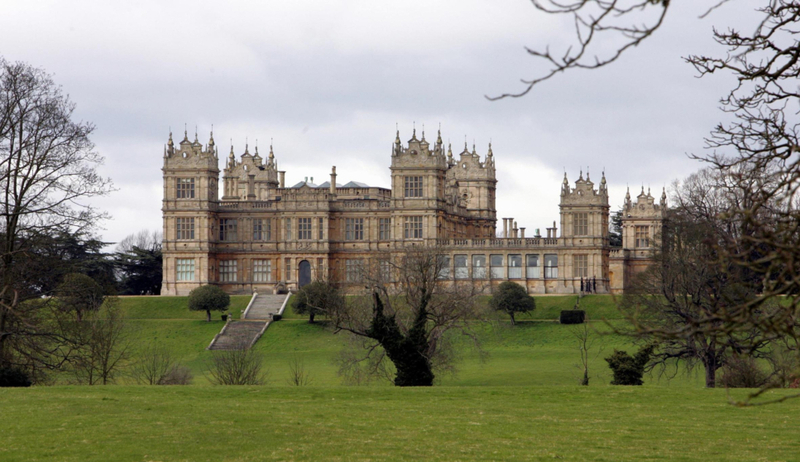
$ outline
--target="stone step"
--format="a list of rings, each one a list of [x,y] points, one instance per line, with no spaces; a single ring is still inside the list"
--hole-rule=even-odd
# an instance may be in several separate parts
[[[255,321],[232,321],[227,324],[224,332],[217,337],[213,343],[209,346],[208,350],[227,350],[244,349],[248,348],[253,341],[264,328],[267,323]]]
[[[258,294],[250,307],[245,319],[250,320],[272,320],[272,315],[279,312],[281,307],[288,296],[289,295],[284,295]]]

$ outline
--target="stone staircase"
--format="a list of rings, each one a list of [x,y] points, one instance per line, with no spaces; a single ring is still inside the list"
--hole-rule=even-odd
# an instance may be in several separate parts
[[[254,294],[240,321],[229,321],[215,337],[207,349],[212,350],[225,350],[250,349],[263,334],[272,320],[274,314],[282,314],[290,294],[282,295],[266,295]]]
[[[259,294],[251,303],[245,312],[243,318],[247,320],[261,320],[272,321],[272,314],[280,314],[284,303],[288,296],[289,295],[271,295],[273,294],[263,295]]]

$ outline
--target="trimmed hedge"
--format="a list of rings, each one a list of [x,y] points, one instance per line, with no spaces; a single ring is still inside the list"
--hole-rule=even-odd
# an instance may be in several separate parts
[[[562,310],[560,314],[560,324],[580,324],[584,323],[586,318],[586,314],[585,310]]]
[[[14,367],[0,367],[0,387],[29,387],[33,384],[27,373],[20,368]]]

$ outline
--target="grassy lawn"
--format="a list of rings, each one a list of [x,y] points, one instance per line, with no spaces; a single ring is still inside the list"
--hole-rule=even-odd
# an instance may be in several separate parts
[[[511,326],[508,316],[498,315],[495,321],[481,326],[481,345],[484,358],[466,341],[459,342],[460,355],[455,374],[440,374],[437,384],[449,386],[526,386],[571,385],[577,383],[582,372],[577,368],[579,356],[574,335],[576,327],[560,325],[557,320],[560,310],[574,307],[576,296],[537,297],[537,307],[533,315],[521,316],[517,326]],[[211,323],[205,322],[205,312],[190,312],[186,307],[186,297],[126,297],[119,300],[125,310],[135,347],[157,342],[168,347],[173,355],[192,370],[196,385],[208,385],[204,366],[212,354],[205,349],[224,324],[215,312]],[[263,353],[269,384],[285,385],[290,376],[290,363],[300,360],[308,372],[314,386],[335,386],[343,384],[335,361],[348,340],[345,333],[334,334],[325,324],[323,318],[316,324],[308,324],[307,317],[292,313],[290,301],[281,321],[273,323],[254,348]],[[580,306],[587,310],[596,339],[590,365],[591,384],[606,384],[611,380],[610,372],[603,358],[611,354],[615,348],[635,350],[628,339],[613,335],[599,335],[609,329],[601,319],[614,320],[618,318],[612,296],[584,296]],[[650,377],[646,385],[694,386],[700,383],[697,377],[678,376],[675,380],[668,381]],[[233,296],[230,310],[237,319],[249,301],[249,296]],[[123,377],[121,383],[131,383]]]
[[[755,408],[737,408],[726,403],[726,391],[659,387],[591,387],[563,386],[527,387],[437,387],[426,389],[399,389],[391,387],[158,387],[136,386],[85,387],[67,386],[4,390],[0,402],[0,461],[134,461],[375,460],[580,460],[617,461],[663,460],[678,461],[765,461],[798,460],[800,450],[796,422],[800,401]]]
[[[124,376],[116,386],[58,386],[3,390],[0,399],[0,461],[94,461],[419,460],[561,460],[636,461],[643,460],[800,461],[800,442],[796,426],[800,400],[762,407],[738,408],[729,404],[726,390],[704,390],[700,376],[682,374],[670,381],[646,376],[644,387],[616,387],[608,384],[611,375],[603,358],[617,349],[635,350],[628,339],[610,334],[603,319],[620,324],[611,296],[589,296],[580,303],[587,310],[595,341],[591,356],[589,388],[576,385],[581,374],[574,326],[564,326],[555,321],[560,310],[574,307],[575,297],[539,297],[536,312],[512,327],[506,316],[479,326],[483,357],[463,340],[456,339],[460,355],[457,374],[438,376],[437,386],[426,389],[398,389],[384,382],[358,387],[343,386],[334,361],[346,342],[345,334],[335,334],[322,323],[311,324],[288,308],[282,321],[273,323],[255,347],[263,355],[270,382],[258,387],[212,387],[203,371],[211,353],[204,349],[223,325],[217,314],[209,324],[202,313],[187,311],[185,297],[127,297],[120,300],[128,318],[134,355],[141,346],[154,342],[167,346],[195,375],[194,386],[134,386]],[[287,387],[292,360],[302,361],[312,380],[311,387]],[[232,297],[231,311],[237,318],[250,297]]]

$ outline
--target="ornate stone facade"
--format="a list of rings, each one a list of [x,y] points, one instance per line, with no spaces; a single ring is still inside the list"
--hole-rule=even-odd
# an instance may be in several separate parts
[[[466,146],[456,159],[448,145],[446,153],[440,132],[432,145],[414,133],[405,146],[397,135],[391,151],[391,189],[372,187],[359,183],[338,184],[335,166],[329,182],[317,185],[307,180],[288,188],[285,184],[285,172],[279,170],[272,146],[266,161],[247,147],[238,161],[232,147],[223,171],[223,195],[219,198],[218,152],[212,135],[206,147],[186,137],[175,147],[171,134],[164,153],[163,250],[164,265],[162,295],[186,294],[199,284],[219,284],[229,293],[270,292],[280,281],[293,289],[319,277],[331,278],[347,283],[366,262],[412,245],[437,245],[447,257],[449,279],[470,281],[486,289],[508,279],[523,285],[531,294],[579,292],[584,282],[591,280],[597,293],[621,290],[624,285],[623,271],[609,265],[645,262],[643,248],[631,247],[630,252],[612,256],[608,241],[609,199],[604,174],[597,189],[587,173],[570,186],[566,174],[561,188],[559,237],[555,221],[543,237],[538,230],[528,237],[512,218],[504,218],[501,238],[497,236],[495,159],[490,145],[484,158]],[[639,212],[638,205],[661,208],[641,194],[635,207],[626,198],[626,210],[630,209],[630,225],[626,225],[625,246],[635,241],[640,220],[655,228],[658,217]]]
[[[623,293],[630,285],[634,277],[652,263],[652,254],[660,239],[661,230],[667,207],[667,197],[664,189],[658,205],[648,189],[646,194],[643,186],[641,192],[636,198],[636,202],[632,202],[629,189],[626,193],[622,211],[622,231],[623,245],[621,249],[615,249],[610,253],[609,272],[610,286],[613,293]]]

